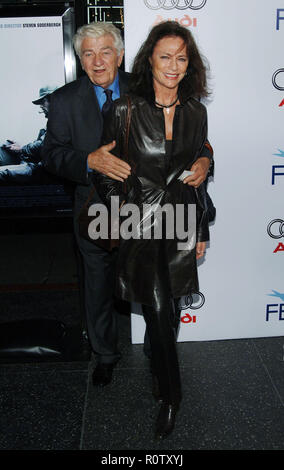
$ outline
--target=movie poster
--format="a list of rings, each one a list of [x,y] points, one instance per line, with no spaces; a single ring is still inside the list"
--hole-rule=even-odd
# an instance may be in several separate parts
[[[0,55],[1,63],[0,86],[0,190],[1,208],[12,203],[13,198],[17,197],[17,206],[29,204],[30,197],[34,201],[41,199],[40,204],[44,204],[57,195],[61,182],[44,170],[41,161],[41,151],[45,136],[48,116],[50,98],[54,90],[65,84],[68,79],[65,71],[72,68],[72,54],[68,57],[65,50],[63,20],[62,16],[54,16],[38,17],[0,18]],[[69,80],[76,78],[69,73]],[[59,199],[63,199],[61,190]]]

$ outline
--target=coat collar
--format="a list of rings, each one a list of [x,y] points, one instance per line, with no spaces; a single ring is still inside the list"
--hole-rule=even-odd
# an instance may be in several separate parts
[[[83,115],[95,117],[97,124],[97,119],[99,119],[101,125],[103,124],[103,120],[101,112],[97,98],[94,89],[92,82],[89,79],[87,75],[81,77],[81,81],[78,93],[79,101],[80,99]],[[123,96],[127,92],[128,88],[128,82],[130,74],[119,70],[118,72],[119,82],[120,96]]]
[[[81,81],[80,86],[78,92],[78,100],[80,108],[81,116],[85,123],[89,123],[90,126],[94,126],[103,125],[103,119],[101,113],[96,95],[94,91],[93,84],[89,79],[87,74],[80,79]]]
[[[83,75],[79,80],[81,80],[80,86],[79,88],[78,95],[83,98],[86,96],[89,96],[90,91],[91,92],[93,93],[93,85],[91,81],[89,79],[87,75]],[[125,94],[128,90],[128,84],[130,75],[129,73],[118,70],[119,83],[120,93],[121,96]]]

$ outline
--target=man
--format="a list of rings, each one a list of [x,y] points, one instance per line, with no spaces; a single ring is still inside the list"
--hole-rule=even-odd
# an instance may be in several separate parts
[[[74,217],[74,229],[78,245],[83,258],[85,278],[85,296],[86,318],[89,340],[93,351],[97,354],[98,360],[93,376],[93,385],[105,385],[111,381],[113,368],[121,356],[117,348],[117,322],[112,295],[114,286],[115,254],[106,252],[79,236],[77,220],[78,215],[92,188],[91,171],[95,170],[122,182],[131,174],[131,167],[110,153],[115,146],[115,141],[100,147],[103,122],[102,111],[108,100],[104,90],[111,89],[113,101],[126,93],[130,74],[119,70],[124,54],[123,44],[119,30],[110,23],[92,23],[79,28],[74,38],[74,46],[86,75],[56,91],[52,97],[43,155],[45,166],[49,171],[77,183],[75,194]],[[209,167],[211,155],[207,148],[207,154],[195,166],[195,173],[191,184],[198,185],[205,179]],[[99,197],[96,193],[92,202],[100,202]]]
[[[21,183],[27,183],[33,181],[44,181],[42,179],[45,175],[42,168],[41,157],[41,152],[46,132],[46,128],[40,129],[40,130],[36,140],[23,146],[14,141],[8,140],[4,146],[2,152],[10,155],[10,162],[6,155],[6,161],[5,165],[0,166],[0,183],[4,184]],[[39,91],[39,98],[31,102],[40,107],[40,113],[44,113],[45,118],[48,118],[49,103],[51,94],[57,87],[44,86]]]

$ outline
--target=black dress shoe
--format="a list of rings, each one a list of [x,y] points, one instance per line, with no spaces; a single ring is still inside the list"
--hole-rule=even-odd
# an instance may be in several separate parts
[[[95,386],[104,386],[110,383],[112,379],[112,375],[114,366],[114,364],[109,364],[99,363],[96,367],[93,373],[92,379],[94,387]]]
[[[173,430],[174,429],[175,421],[176,414],[178,410],[178,406],[166,403],[163,402],[160,409],[157,420],[156,425],[155,434],[155,438],[159,440],[166,438]]]

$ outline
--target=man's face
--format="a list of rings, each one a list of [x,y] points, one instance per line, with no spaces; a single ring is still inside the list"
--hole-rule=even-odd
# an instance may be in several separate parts
[[[44,114],[46,118],[48,117],[49,105],[49,99],[45,98],[41,101],[40,105],[41,111],[38,112],[40,113],[44,113]]]
[[[93,84],[106,88],[112,84],[116,76],[118,69],[123,59],[124,51],[123,51],[118,55],[117,51],[114,45],[114,40],[111,34],[107,34],[97,38],[86,37],[82,42],[81,49],[81,63],[84,70]]]

